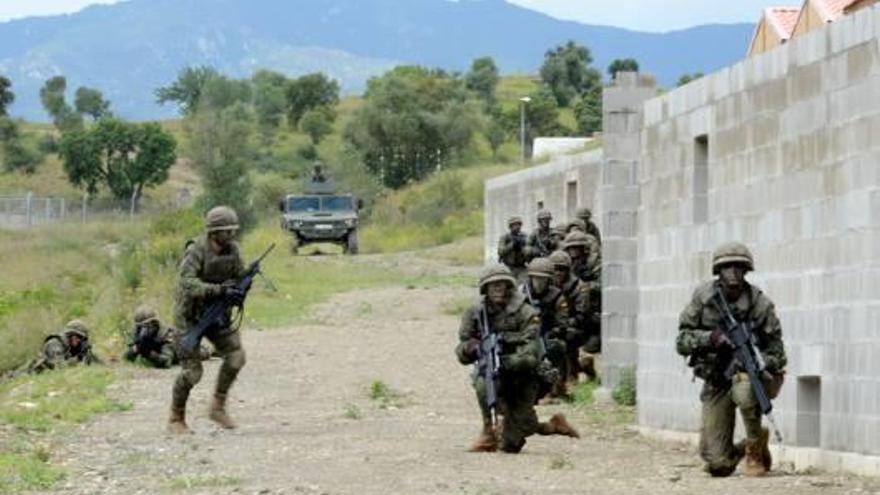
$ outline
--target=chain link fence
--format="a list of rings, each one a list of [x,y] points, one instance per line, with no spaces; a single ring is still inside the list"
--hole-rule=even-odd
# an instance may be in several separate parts
[[[29,193],[21,195],[0,195],[0,228],[11,229],[26,229],[59,222],[71,223],[76,222],[85,223],[90,221],[111,219],[122,220],[132,218],[135,214],[130,207],[130,202],[117,200],[110,198],[89,198],[85,196],[80,199],[72,199],[61,197],[40,197]],[[155,211],[163,207],[146,198],[142,198],[139,207],[139,211]],[[175,205],[164,205],[170,207]]]

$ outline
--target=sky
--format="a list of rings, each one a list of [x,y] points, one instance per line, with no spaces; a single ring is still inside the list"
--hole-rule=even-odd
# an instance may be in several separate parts
[[[686,28],[694,25],[712,23],[757,22],[763,7],[770,5],[798,5],[802,2],[794,0],[507,0],[512,3],[543,12],[557,18],[574,20],[591,24],[608,25],[646,31],[666,31]],[[35,15],[45,15],[75,12],[90,4],[103,3],[113,3],[118,0],[0,0],[0,21]]]

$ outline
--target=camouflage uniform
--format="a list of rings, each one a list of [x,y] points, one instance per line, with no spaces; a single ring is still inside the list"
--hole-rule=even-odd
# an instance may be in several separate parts
[[[600,328],[600,318],[591,302],[590,285],[571,274],[571,257],[563,251],[555,251],[550,258],[555,270],[567,272],[567,278],[559,285],[568,310],[569,330],[566,334],[568,381],[576,381],[581,370],[585,372],[589,378],[596,378],[594,366],[581,366],[578,349],[589,342],[587,348],[594,353],[599,351],[598,347],[601,341]]]
[[[174,348],[174,330],[170,328],[163,328],[156,313],[152,308],[141,306],[135,311],[133,328],[129,339],[124,357],[127,361],[134,362],[139,357],[156,368],[168,368],[177,363],[176,354]]]
[[[188,431],[185,424],[185,409],[190,390],[201,380],[203,369],[200,348],[187,352],[179,347],[179,338],[197,324],[203,312],[213,299],[221,297],[226,289],[244,274],[246,270],[237,243],[231,240],[222,252],[215,253],[211,245],[211,234],[222,230],[236,231],[238,227],[235,212],[226,207],[217,207],[208,212],[207,225],[208,234],[197,239],[189,245],[180,266],[179,277],[175,295],[175,324],[178,329],[177,337],[181,363],[181,372],[174,382],[170,425],[176,433]],[[227,313],[224,324],[209,328],[205,334],[223,360],[217,380],[210,417],[226,428],[233,428],[234,425],[225,413],[225,401],[230,388],[245,363],[245,356],[238,328],[232,325],[231,314]]]
[[[567,343],[571,329],[567,300],[563,296],[562,291],[553,284],[554,273],[552,263],[546,258],[535,258],[528,266],[528,280],[523,284],[522,291],[527,303],[538,312],[540,320],[540,334],[544,335],[546,358],[552,366],[552,372],[539,368],[539,375],[544,385],[539,393],[539,399],[549,392],[552,397],[565,397],[569,395],[566,386],[566,378],[570,373],[567,358]],[[541,295],[536,292],[532,283],[533,278],[547,278],[548,287]]]
[[[681,313],[676,345],[678,353],[686,357],[696,376],[705,382],[700,396],[702,404],[702,421],[700,441],[700,451],[708,472],[714,476],[727,476],[732,473],[743,456],[747,456],[746,474],[760,475],[769,470],[771,462],[767,448],[768,432],[761,427],[761,414],[747,375],[740,371],[729,381],[724,373],[732,357],[730,347],[712,343],[721,326],[721,316],[713,303],[716,291],[721,290],[721,281],[715,280],[704,283],[696,289],[691,301]],[[787,360],[783,344],[781,324],[775,313],[773,302],[757,287],[746,283],[737,301],[728,301],[733,315],[740,321],[753,321],[757,346],[765,361],[765,386],[770,397],[775,398],[780,390]],[[753,269],[752,257],[747,248],[736,242],[719,247],[713,257],[713,271],[717,276],[724,265],[741,264],[747,272]],[[742,444],[734,445],[735,410],[739,408],[746,432],[746,441]]]
[[[510,231],[500,237],[498,244],[498,252],[499,260],[510,269],[519,284],[524,281],[526,271],[527,255],[526,250],[527,236],[522,232],[514,236]],[[509,228],[517,224],[521,226],[523,222],[521,217],[514,216],[509,219],[508,224]]]
[[[585,283],[589,290],[590,314],[586,328],[588,332],[585,336],[585,350],[592,354],[601,352],[601,276],[602,264],[599,245],[591,235],[575,231],[567,236],[563,246],[564,250],[572,257],[572,271],[575,276]],[[577,248],[583,248],[584,252],[583,256],[576,257]]]
[[[488,296],[482,296],[478,304],[466,310],[462,318],[459,333],[459,343],[455,350],[459,362],[465,365],[478,363],[481,334],[479,319],[483,306],[487,307],[490,330],[501,335],[501,375],[498,388],[499,412],[503,417],[500,438],[501,450],[512,453],[518,453],[526,443],[526,438],[536,433],[546,435],[558,434],[572,436],[578,436],[561,415],[554,416],[549,422],[540,424],[534,407],[540,383],[535,373],[539,363],[539,348],[537,339],[540,320],[535,311],[526,303],[524,298],[515,288],[515,281],[509,269],[502,265],[495,265],[487,268],[481,276],[480,287],[484,295],[488,285],[494,282],[506,282],[509,286],[508,292],[510,296],[504,308],[496,308],[488,302]],[[472,382],[482,414],[483,431],[471,451],[494,451],[497,447],[497,432],[493,430],[492,419],[486,400],[486,383],[479,367],[475,365],[472,377]]]
[[[40,357],[35,360],[28,365],[27,371],[31,373],[40,373],[47,370],[57,369],[66,366],[100,364],[100,360],[94,354],[89,341],[89,332],[86,326],[80,320],[73,320],[67,324],[60,335],[51,335],[45,338]],[[81,340],[80,345],[75,348],[70,345],[71,336],[78,336]]]
[[[552,231],[549,226],[549,222],[553,220],[550,212],[546,210],[541,210],[537,216],[539,227],[528,235],[526,246],[526,257],[530,260],[540,257],[547,257],[559,247],[554,239]],[[546,225],[546,229],[542,228],[541,224],[543,221]]]
[[[594,237],[599,245],[601,246],[601,234],[599,228],[592,220],[592,211],[588,208],[581,208],[576,213],[576,217],[584,222],[585,227],[584,232]]]

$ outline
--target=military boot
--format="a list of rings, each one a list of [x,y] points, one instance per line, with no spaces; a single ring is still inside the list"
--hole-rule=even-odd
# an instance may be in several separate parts
[[[751,477],[760,477],[766,475],[768,471],[765,464],[764,455],[764,449],[767,444],[760,439],[747,439],[745,443],[745,462],[744,475]],[[767,437],[762,438],[766,441]]]
[[[598,377],[595,367],[595,356],[592,354],[585,353],[578,358],[578,362],[581,369],[586,376],[589,381],[594,381]]]
[[[553,415],[548,422],[539,422],[537,433],[540,435],[557,435],[568,436],[574,438],[580,438],[579,433],[567,421],[564,415],[558,412],[557,414]]]
[[[167,429],[168,433],[175,435],[191,434],[193,433],[187,425],[185,421],[185,408],[176,408],[172,406]]]
[[[213,400],[210,410],[209,418],[225,429],[235,429],[237,426],[228,415],[225,410],[226,396],[225,394],[215,394]]]
[[[769,441],[770,433],[767,427],[762,427],[762,432],[760,438],[760,442],[762,446],[763,464],[764,468],[768,473],[771,469],[772,465],[772,455],[769,449]]]
[[[491,425],[485,425],[477,439],[473,444],[468,451],[471,452],[493,452],[497,451],[498,443],[495,432]]]

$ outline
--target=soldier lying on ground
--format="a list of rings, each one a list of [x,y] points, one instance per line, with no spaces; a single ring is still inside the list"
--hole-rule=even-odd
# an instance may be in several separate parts
[[[100,360],[94,355],[89,338],[89,330],[81,320],[72,320],[65,327],[61,334],[57,334],[46,337],[39,357],[28,365],[27,371],[33,373],[40,373],[47,370],[56,369],[66,366],[100,364]]]
[[[178,355],[174,343],[174,328],[163,327],[156,312],[148,306],[141,306],[134,312],[134,323],[124,357],[128,362],[133,362],[140,358],[146,363],[157,368],[168,368],[179,363]],[[211,351],[203,345],[200,350],[202,360],[210,359]]]

